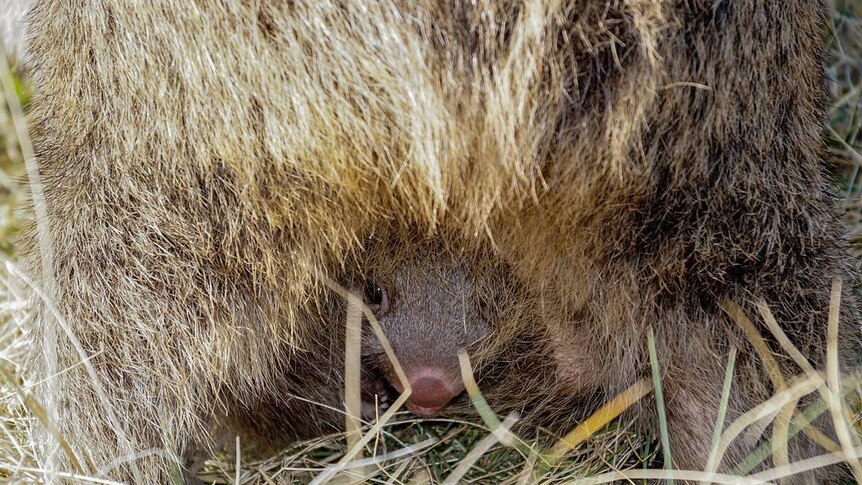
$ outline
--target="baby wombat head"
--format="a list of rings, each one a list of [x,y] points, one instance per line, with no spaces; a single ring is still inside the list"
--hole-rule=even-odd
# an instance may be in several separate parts
[[[368,279],[362,292],[364,300],[375,316],[405,373],[412,391],[406,405],[414,413],[421,416],[432,416],[441,412],[453,399],[464,391],[458,356],[459,351],[473,349],[493,332],[495,299],[504,297],[505,287],[495,275],[481,270],[458,258],[447,255],[434,258],[413,259],[394,265],[390,275],[373,275]],[[363,359],[366,375],[376,375],[401,393],[403,388],[380,342],[367,322],[363,330]],[[373,383],[374,377],[365,379],[366,384]]]

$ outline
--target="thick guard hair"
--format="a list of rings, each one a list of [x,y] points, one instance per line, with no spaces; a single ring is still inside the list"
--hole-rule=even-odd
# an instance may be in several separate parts
[[[675,454],[682,468],[702,467],[710,433],[728,344],[741,342],[721,303],[736,300],[755,318],[752,303],[764,297],[793,339],[813,361],[821,363],[831,278],[846,275],[845,252],[821,141],[824,95],[821,46],[823,5],[809,0],[606,0],[282,2],[93,0],[86,2],[36,1],[28,21],[34,98],[31,125],[48,208],[49,248],[32,245],[28,261],[37,283],[57,282],[48,291],[62,319],[40,302],[33,337],[44,344],[34,355],[41,397],[84,472],[162,484],[177,470],[178,457],[211,442],[210,427],[238,407],[253,407],[262,395],[278,395],[295,360],[322,335],[341,333],[340,321],[326,328],[312,315],[325,277],[333,276],[375,230],[388,226],[444,236],[455,247],[492,246],[525,283],[548,294],[561,367],[575,395],[588,388],[611,395],[645,373],[645,328],[652,323],[660,342]],[[744,373],[732,414],[765,393],[762,375]],[[842,343],[858,351],[859,330],[852,295],[845,291]],[[48,445],[43,455],[47,467],[74,468],[69,456]],[[578,360],[583,344],[601,351],[595,362]],[[53,277],[38,269],[45,254],[51,255]]]

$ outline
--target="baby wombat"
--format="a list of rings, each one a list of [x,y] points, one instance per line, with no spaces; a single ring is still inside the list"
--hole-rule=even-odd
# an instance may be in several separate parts
[[[554,359],[550,328],[535,323],[542,320],[540,297],[519,283],[506,264],[489,258],[489,252],[482,256],[460,254],[426,245],[424,250],[405,252],[391,249],[366,261],[365,283],[361,290],[364,301],[373,314],[404,372],[412,390],[405,406],[413,413],[425,417],[435,417],[461,396],[465,388],[458,352],[466,351],[470,360],[474,378],[496,412],[518,411],[523,423],[536,424],[547,422],[541,416],[548,413],[551,402],[557,406],[571,397],[565,392],[566,378],[559,374],[560,367]],[[366,321],[362,332],[363,407],[367,420],[375,416],[375,404],[390,404],[394,394],[402,393],[403,386],[370,323]],[[473,410],[469,404],[461,400],[451,412],[465,413]],[[583,415],[579,410],[570,409],[566,421],[572,421]],[[414,250],[421,247],[413,237]]]
[[[508,266],[491,258],[487,250],[483,255],[458,253],[442,246],[439,240],[425,241],[413,236],[411,251],[398,250],[391,239],[376,245],[366,253],[354,275],[343,277],[353,293],[361,295],[392,348],[412,390],[405,406],[416,415],[430,417],[439,414],[463,393],[464,387],[458,354],[462,350],[467,351],[475,371],[474,377],[497,410],[519,409],[525,416],[540,406],[535,398],[512,398],[520,393],[516,390],[532,379],[542,382],[543,395],[552,394],[556,387],[556,368],[546,331],[531,324],[537,317],[535,299],[517,281]],[[324,432],[337,430],[342,424],[343,377],[340,371],[343,358],[343,339],[335,326],[346,319],[346,302],[336,293],[320,298],[323,303],[310,318],[320,319],[315,328],[329,328],[308,341],[310,346],[297,358],[286,362],[275,388],[260,395],[256,404],[233,416],[233,423],[264,441],[276,442],[285,438],[308,437]],[[363,418],[369,423],[404,388],[370,323],[366,319],[363,324],[361,347]],[[454,411],[464,413],[472,408],[461,401]],[[529,393],[535,394],[536,387],[528,385]]]
[[[364,299],[376,318],[406,375],[413,392],[405,404],[412,412],[421,416],[437,415],[450,401],[464,390],[459,361],[458,352],[474,346],[490,332],[491,307],[495,302],[487,298],[508,298],[505,288],[493,285],[503,279],[498,275],[476,276],[466,263],[444,257],[432,262],[425,257],[419,261],[408,261],[399,265],[391,275],[374,274],[363,289]],[[363,333],[362,353],[366,369],[371,373],[378,373],[400,393],[403,388],[379,340],[366,323]],[[501,290],[489,295],[481,290]]]

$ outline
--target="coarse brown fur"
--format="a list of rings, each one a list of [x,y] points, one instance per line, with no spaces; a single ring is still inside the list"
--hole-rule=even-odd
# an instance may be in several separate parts
[[[322,296],[323,277],[336,277],[373,231],[395,227],[442,235],[453,248],[493,247],[521,282],[544,296],[551,319],[518,323],[536,329],[547,324],[569,396],[610,396],[648,373],[645,330],[651,324],[657,334],[675,466],[702,468],[720,393],[723,361],[732,342],[745,348],[742,370],[760,367],[720,303],[733,299],[757,319],[752,303],[765,298],[788,334],[812,361],[821,365],[831,278],[847,275],[845,251],[821,141],[824,89],[821,61],[822,4],[808,0],[682,1],[661,0],[446,2],[198,2],[95,0],[83,5],[39,0],[28,18],[34,98],[31,127],[44,187],[49,237],[30,251],[31,270],[55,306],[39,303],[34,338],[42,344],[33,361],[44,382],[36,390],[83,470],[148,483],[163,483],[189,448],[208,443],[213,420],[282,387],[311,344],[329,331],[306,319]],[[735,416],[773,390],[761,372],[740,372],[730,413]],[[859,351],[859,328],[854,297],[844,291],[842,341],[848,352]],[[71,469],[73,461],[51,444],[44,447],[44,466]],[[645,400],[639,413],[651,421],[653,402]],[[751,438],[730,451],[734,459],[751,445]]]

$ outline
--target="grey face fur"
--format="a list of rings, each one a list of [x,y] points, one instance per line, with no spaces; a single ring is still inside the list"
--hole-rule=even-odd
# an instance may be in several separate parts
[[[408,262],[399,266],[390,282],[369,281],[364,293],[366,301],[375,312],[378,320],[413,388],[413,394],[408,402],[408,407],[417,414],[432,415],[442,410],[449,401],[463,390],[458,357],[458,352],[479,341],[488,334],[490,327],[483,312],[483,305],[476,281],[466,268],[455,261]],[[363,336],[363,354],[371,365],[377,367],[389,383],[400,390],[400,386],[378,340],[367,324]]]

